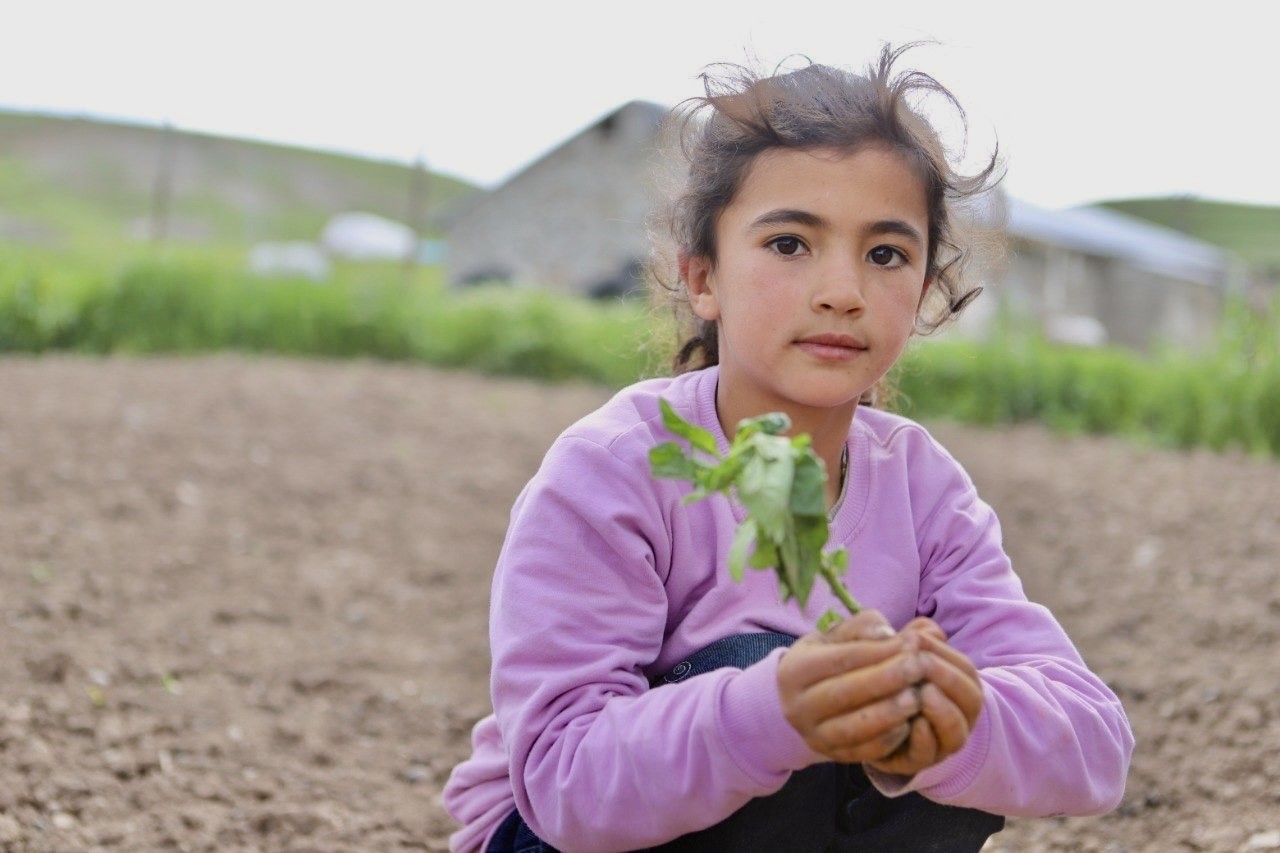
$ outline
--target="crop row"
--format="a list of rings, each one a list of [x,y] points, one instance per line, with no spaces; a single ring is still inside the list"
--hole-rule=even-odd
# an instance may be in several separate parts
[[[323,357],[377,357],[555,380],[576,378],[617,386],[661,371],[672,342],[664,324],[638,302],[599,303],[558,296],[536,289],[482,288],[455,293],[442,285],[434,269],[407,271],[395,266],[349,266],[327,283],[253,278],[231,262],[177,255],[120,264],[75,264],[45,257],[0,257],[0,352],[185,353],[228,349]],[[898,407],[911,416],[996,424],[1035,420],[1062,430],[1144,436],[1178,447],[1202,445],[1280,455],[1280,310],[1261,315],[1239,306],[1230,312],[1214,348],[1193,354],[1173,350],[1147,357],[1125,351],[1065,349],[1028,336],[1004,335],[984,343],[957,340],[923,341],[915,345],[897,369]]]
[[[918,344],[900,364],[896,376],[897,408],[916,418],[942,417],[986,425],[1039,421],[1062,431],[1119,434],[1146,438],[1175,447],[1207,446],[1216,449],[1234,448],[1280,456],[1280,301],[1272,311],[1259,313],[1242,305],[1232,306],[1212,348],[1194,352],[1169,349],[1146,357],[1121,349],[1077,349],[1051,345],[1031,336],[1003,335],[987,342],[938,341]]]
[[[556,296],[536,289],[479,288],[455,294],[442,286],[437,271],[423,267],[409,273],[395,265],[347,267],[323,285],[303,279],[262,279],[240,271],[234,265],[181,256],[124,265],[115,271],[71,270],[29,261],[0,268],[0,352],[66,350],[97,354],[186,353],[229,350],[338,358],[360,356],[393,360],[417,360],[438,365],[557,380],[575,378],[622,386],[647,370],[647,352],[638,346],[648,327],[646,313],[636,305],[594,303]]]

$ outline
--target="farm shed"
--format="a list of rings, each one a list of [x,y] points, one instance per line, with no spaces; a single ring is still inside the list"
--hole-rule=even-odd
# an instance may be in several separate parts
[[[1036,321],[1049,336],[1060,336],[1077,343],[1111,343],[1145,351],[1161,341],[1186,349],[1206,345],[1216,330],[1227,295],[1243,285],[1243,268],[1224,250],[1172,230],[1107,209],[1088,207],[1051,211],[1014,198],[1007,198],[1008,265],[993,289],[999,296],[995,302],[1011,316]],[[1086,321],[1092,321],[1104,340],[1071,340],[1071,329],[1089,328]]]
[[[635,100],[606,115],[477,200],[460,214],[448,230],[448,267],[450,280],[461,286],[486,281],[542,285],[562,292],[599,295],[619,294],[632,286],[648,250],[644,221],[651,203],[646,191],[660,123],[667,111],[662,106]]]

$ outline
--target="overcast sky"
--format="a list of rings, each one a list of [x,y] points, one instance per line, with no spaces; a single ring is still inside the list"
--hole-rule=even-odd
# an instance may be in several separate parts
[[[939,41],[910,55],[910,63],[950,86],[971,115],[970,151],[986,152],[997,137],[1008,162],[1007,188],[1020,198],[1051,207],[1117,197],[1176,193],[1280,205],[1276,105],[1280,70],[1269,16],[1242,2],[1196,3],[1194,15],[1175,13],[1172,5],[1122,2],[996,3],[920,0],[890,3],[733,0],[610,2],[439,3],[386,0],[343,2],[68,0],[3,0],[4,43],[0,53],[0,107],[94,114],[347,151],[407,161],[422,153],[431,168],[491,186],[627,99],[645,99],[669,105],[700,92],[697,74],[710,63],[755,57],[769,66],[796,52],[828,64],[863,67],[884,41]]]

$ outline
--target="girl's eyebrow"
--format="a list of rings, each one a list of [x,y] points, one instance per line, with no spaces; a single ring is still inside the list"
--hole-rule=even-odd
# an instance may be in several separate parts
[[[798,225],[821,229],[827,229],[831,224],[823,217],[806,210],[790,208],[779,208],[764,213],[751,222],[747,230],[754,231],[784,225]],[[903,220],[890,219],[873,222],[865,229],[868,235],[895,235],[908,239],[921,248],[925,245],[924,236],[914,227]]]
[[[820,216],[811,212],[799,209],[787,208],[779,208],[767,212],[756,218],[749,226],[750,231],[758,230],[780,225],[795,224],[821,229],[828,227],[828,221]]]
[[[870,225],[866,231],[871,235],[885,235],[890,234],[903,237],[913,242],[919,247],[923,247],[925,243],[924,238],[916,228],[902,220],[881,220]]]

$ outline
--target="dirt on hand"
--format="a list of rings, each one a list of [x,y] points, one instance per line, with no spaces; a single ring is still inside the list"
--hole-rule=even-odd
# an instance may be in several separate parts
[[[470,752],[469,727],[488,711],[487,601],[491,574],[513,500],[558,432],[608,397],[598,387],[544,385],[373,362],[320,362],[221,356],[195,359],[0,359],[0,810],[0,850],[444,850],[453,827],[438,799],[450,769]],[[1103,818],[1015,820],[988,847],[1009,850],[1280,850],[1280,708],[1274,652],[1280,617],[1280,464],[1240,456],[1156,451],[1117,440],[1057,437],[1035,427],[995,431],[932,425],[1002,518],[1005,540],[1030,597],[1051,607],[1092,666],[1123,699],[1139,740],[1124,804]]]

